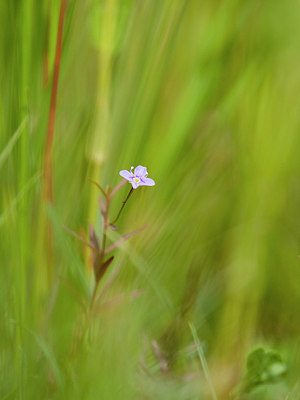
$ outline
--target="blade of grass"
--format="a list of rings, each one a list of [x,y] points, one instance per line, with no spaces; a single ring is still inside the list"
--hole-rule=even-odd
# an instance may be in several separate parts
[[[212,382],[211,379],[208,367],[204,353],[195,327],[190,321],[189,325],[194,341],[197,347],[197,351],[203,370],[206,379],[211,392],[211,395],[213,400],[217,400],[217,398],[215,390]]]
[[[0,155],[0,167],[1,169],[2,165],[10,154],[14,147],[14,146],[19,138],[23,132],[26,125],[28,121],[28,116],[26,116],[23,120],[22,122],[9,141],[6,146],[2,151]]]
[[[73,231],[69,228],[67,226],[63,225],[63,228],[83,243],[94,251],[98,253],[99,256],[100,254],[100,253],[98,249],[90,242],[86,240],[78,234],[77,233]]]
[[[8,216],[15,208],[32,187],[37,184],[41,176],[41,172],[39,172],[30,178],[30,179],[21,190],[10,203],[10,204],[0,216],[0,227],[5,221],[5,220]]]
[[[146,226],[145,226],[141,228],[124,235],[118,240],[110,246],[105,250],[105,254],[107,254],[117,248],[121,246],[124,242],[128,240],[132,237],[140,233],[146,229],[148,227]]]
[[[144,258],[133,249],[128,242],[123,242],[119,247],[128,255],[136,269],[140,274],[146,281],[160,300],[165,306],[168,311],[172,314],[174,314],[174,307],[171,301],[164,288],[162,287],[151,273],[149,267],[149,266]],[[108,235],[110,239],[114,241],[117,238],[122,239],[116,232],[112,231],[108,231]]]
[[[53,374],[56,383],[59,388],[62,388],[64,384],[64,380],[63,375],[54,353],[50,346],[43,337],[39,335],[35,332],[27,328],[26,329],[32,336],[33,337],[43,353],[48,362]]]
[[[52,202],[53,200],[53,183],[52,154],[52,148],[54,133],[54,129],[56,109],[56,103],[59,77],[61,58],[62,39],[63,35],[63,29],[67,0],[61,0],[60,7],[60,12],[58,26],[58,30],[56,48],[54,71],[52,87],[51,98],[49,113],[47,133],[46,140],[45,159],[44,164],[44,195],[46,200]]]

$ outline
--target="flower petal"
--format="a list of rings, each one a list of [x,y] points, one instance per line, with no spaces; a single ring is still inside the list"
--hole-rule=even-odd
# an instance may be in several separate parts
[[[134,171],[135,176],[140,177],[144,177],[147,173],[147,168],[140,165],[136,167]]]
[[[120,176],[121,176],[126,179],[129,180],[133,175],[133,174],[126,170],[122,170],[119,172]]]
[[[143,178],[142,182],[140,184],[144,186],[153,186],[155,185],[155,181],[153,179],[149,178]]]

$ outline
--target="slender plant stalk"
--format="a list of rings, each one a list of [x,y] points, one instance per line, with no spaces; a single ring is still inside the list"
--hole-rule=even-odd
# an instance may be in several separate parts
[[[106,242],[107,236],[106,234],[108,226],[108,211],[110,203],[110,199],[108,197],[107,201],[106,210],[104,217],[103,230],[102,247],[102,252],[104,257],[104,255],[106,246]]]
[[[61,0],[57,39],[56,48],[54,71],[52,87],[50,107],[49,113],[47,133],[45,154],[44,169],[44,197],[46,201],[53,202],[53,179],[52,156],[52,147],[54,134],[54,130],[56,109],[56,104],[58,84],[60,68],[61,56],[62,39],[63,35],[63,29],[67,0]]]
[[[116,0],[103,0],[101,3],[101,13],[106,16],[99,26],[98,17],[95,19],[97,26],[95,27],[97,32],[99,32],[98,40],[99,46],[99,70],[96,106],[99,111],[97,115],[96,125],[93,137],[91,139],[91,154],[92,164],[91,175],[94,180],[99,181],[101,176],[103,161],[107,156],[108,137],[110,137],[111,123],[111,105],[112,75],[114,59],[114,51],[116,36],[118,25],[118,6],[119,2]],[[90,198],[89,210],[88,215],[89,220],[94,220],[96,216],[96,211],[98,206],[97,202],[97,198],[92,192]]]
[[[133,190],[135,189],[131,188],[125,200],[124,200],[122,205],[119,211],[119,212],[116,217],[111,223],[112,225],[116,223],[120,216],[128,200],[133,192]]]
[[[45,45],[43,61],[43,84],[45,88],[48,84],[49,80],[49,45],[50,27],[50,1],[48,1],[47,11],[46,22],[45,44]]]
[[[99,256],[100,258],[100,266],[103,262],[103,261],[105,254],[106,245],[107,231],[109,224],[108,219],[110,202],[111,198],[109,194],[110,193],[106,193],[106,205],[103,218],[103,228],[102,241],[101,252]],[[96,278],[90,305],[90,311],[93,307],[93,305],[95,301],[99,282]]]
[[[58,25],[56,47],[54,67],[52,87],[49,113],[47,131],[44,162],[43,181],[43,199],[45,203],[53,203],[53,175],[52,154],[56,109],[56,104],[58,85],[60,68],[63,31],[63,27],[64,23],[67,0],[61,0],[60,5],[60,11]],[[53,249],[53,237],[52,226],[45,215],[41,220],[46,239],[46,251],[48,266],[48,279],[51,283],[53,279],[53,256],[54,258]],[[45,205],[41,204],[42,208]]]
[[[112,198],[116,191],[111,192],[111,188],[107,188],[106,194],[101,187],[97,184],[99,188],[104,195],[106,202],[105,209],[103,215],[103,228],[102,241],[101,250],[99,256],[99,264],[102,268],[105,264],[104,259],[106,253],[107,231],[110,224],[109,221],[109,212],[110,202]],[[96,297],[98,286],[100,279],[98,280],[96,275],[95,285],[94,287],[90,304],[90,310],[92,310]],[[117,216],[113,222],[114,223],[117,221],[128,200],[133,192],[133,188],[131,188],[126,198],[122,203],[123,203],[121,207]],[[122,185],[118,185],[116,189],[122,186],[123,182]],[[94,181],[90,179],[94,184]]]
[[[21,197],[18,218],[19,257],[18,266],[15,270],[17,275],[15,277],[16,286],[14,287],[15,297],[14,305],[15,309],[15,320],[19,322],[15,330],[15,348],[16,350],[14,359],[15,375],[20,378],[20,389],[21,397],[23,397],[25,389],[24,371],[20,349],[24,346],[24,338],[22,326],[24,326],[26,318],[28,315],[28,310],[25,305],[26,303],[27,281],[28,255],[29,240],[28,235],[28,215],[29,201],[28,192]],[[28,1],[25,6],[23,3],[21,11],[23,16],[22,21],[20,34],[21,52],[21,80],[22,84],[20,94],[21,103],[19,120],[26,118],[30,121],[29,110],[29,95],[28,91],[30,78],[31,63],[32,59],[30,56],[31,52],[32,18],[32,2]],[[30,123],[27,123],[20,140],[20,166],[18,184],[19,188],[19,192],[23,191],[28,182],[29,178],[28,156]],[[24,38],[30,38],[26,41]]]
[[[194,341],[197,346],[197,351],[199,358],[201,364],[203,369],[204,375],[207,381],[209,388],[211,392],[211,396],[212,400],[218,400],[217,397],[210,375],[208,368],[208,366],[205,358],[197,332],[195,326],[191,323],[189,323],[189,325]]]

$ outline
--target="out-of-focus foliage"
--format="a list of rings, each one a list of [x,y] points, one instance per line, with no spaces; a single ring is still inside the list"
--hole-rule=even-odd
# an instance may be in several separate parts
[[[284,380],[259,394],[260,398],[297,400],[300,359],[299,334],[300,268],[299,103],[300,76],[299,61],[299,1],[217,0],[68,0],[64,28],[53,147],[54,204],[45,204],[42,194],[43,167],[60,4],[59,0],[0,1],[0,260],[0,397],[8,399],[209,399],[211,395],[207,378],[208,374],[219,399],[225,399],[242,378],[246,355],[257,343],[280,352],[287,365],[288,373]],[[111,240],[147,224],[149,228],[114,252],[115,258],[100,289],[103,295],[95,317],[88,321],[80,303],[88,304],[93,285],[89,250],[67,232],[64,225],[88,238],[89,223],[95,224],[97,233],[102,229],[98,203],[99,191],[86,178],[114,186],[120,181],[119,171],[139,164],[146,165],[157,186],[136,190],[120,219],[119,231],[110,233]],[[198,357],[198,348],[189,329],[189,322],[195,327],[209,369],[205,373]],[[111,204],[114,217],[127,193],[124,187]]]
[[[235,398],[242,398],[247,394],[259,390],[264,386],[280,382],[287,372],[287,368],[281,357],[277,352],[271,351],[266,351],[262,348],[257,348],[249,353],[247,357],[247,364],[246,362],[247,369],[246,373],[240,385],[235,391]]]

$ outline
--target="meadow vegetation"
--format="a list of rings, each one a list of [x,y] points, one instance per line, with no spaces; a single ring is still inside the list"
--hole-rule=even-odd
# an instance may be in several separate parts
[[[300,400],[300,312],[300,241],[299,208],[300,204],[299,107],[300,72],[299,63],[300,5],[298,1],[218,0],[20,0],[1,0],[0,5],[0,300],[0,399],[110,400],[273,399]],[[90,224],[94,225],[97,237],[102,238],[103,227],[99,203],[100,191],[88,178],[97,182],[105,189],[121,183],[120,171],[140,164],[146,166],[157,185],[135,189],[117,223],[118,230],[107,229],[107,246],[119,240],[123,235],[146,226],[144,230],[112,251],[114,259],[98,285],[99,300],[90,307],[95,283],[91,249],[75,237],[70,230],[88,241]],[[130,187],[127,183],[115,195],[110,204],[110,218],[115,217]],[[55,63],[61,6],[66,2],[59,64]],[[59,72],[56,105],[51,100],[55,70]],[[55,111],[52,142],[49,138],[50,109]],[[248,357],[248,373],[246,369],[247,354],[258,347],[262,348]]]

